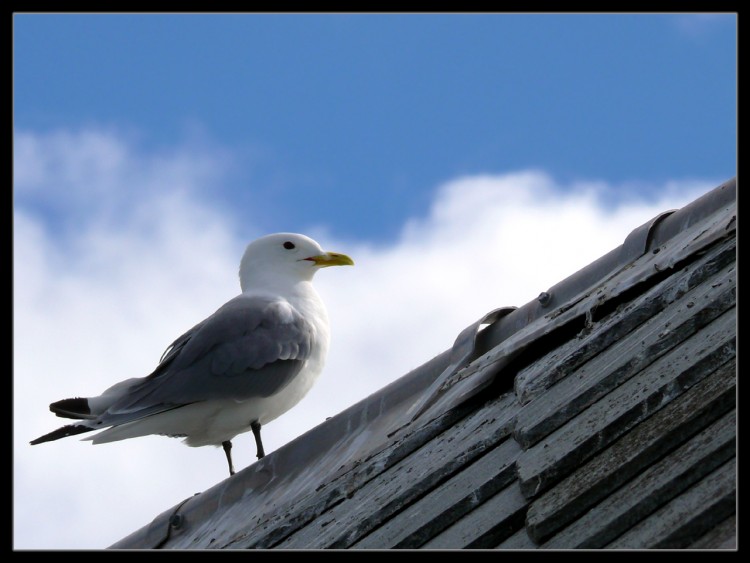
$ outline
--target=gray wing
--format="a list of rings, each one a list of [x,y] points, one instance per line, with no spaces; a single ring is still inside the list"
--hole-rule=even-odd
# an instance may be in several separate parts
[[[268,298],[238,296],[230,301],[209,317],[175,340],[162,357],[161,362],[154,372],[134,385],[99,418],[104,425],[119,424],[198,401],[232,398],[240,400],[274,395],[282,389],[299,373],[312,351],[315,335],[313,326],[288,304]]]

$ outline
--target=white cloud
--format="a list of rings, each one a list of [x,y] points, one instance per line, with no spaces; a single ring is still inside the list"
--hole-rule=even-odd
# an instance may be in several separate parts
[[[16,206],[14,218],[14,538],[15,548],[103,548],[131,533],[183,499],[224,479],[227,470],[221,449],[184,447],[178,440],[151,437],[92,447],[73,438],[31,447],[27,441],[55,428],[58,421],[47,409],[49,402],[69,396],[96,394],[114,382],[150,372],[166,344],[238,292],[236,272],[244,242],[233,238],[235,218],[213,208],[201,194],[200,185],[221,174],[222,160],[178,150],[158,158],[146,158],[114,134],[61,135],[62,141],[27,133],[16,147]],[[264,442],[271,451],[450,347],[460,331],[489,310],[505,305],[521,305],[621,243],[630,231],[663,210],[683,205],[716,185],[699,183],[656,186],[653,192],[665,195],[648,203],[631,199],[612,208],[602,202],[602,194],[613,187],[602,184],[560,185],[538,170],[501,175],[459,178],[438,188],[429,216],[408,222],[395,245],[375,246],[323,237],[322,246],[353,255],[356,267],[322,271],[315,282],[328,305],[334,333],[328,365],[318,385],[297,408],[264,428]],[[54,195],[59,178],[83,192],[57,206],[57,211],[80,221],[63,239],[48,225],[37,201]],[[235,465],[242,468],[253,461],[252,438],[245,434],[235,441]]]

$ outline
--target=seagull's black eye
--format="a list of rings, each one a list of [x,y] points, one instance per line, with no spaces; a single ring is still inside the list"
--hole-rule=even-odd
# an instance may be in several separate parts
[[[283,243],[283,245],[285,249],[290,250],[295,248],[295,244],[289,241],[287,241]]]

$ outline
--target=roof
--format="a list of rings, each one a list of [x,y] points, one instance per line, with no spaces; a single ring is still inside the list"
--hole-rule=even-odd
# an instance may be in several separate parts
[[[522,307],[496,309],[459,334],[454,347],[243,470],[157,516],[152,522],[112,546],[117,549],[138,548],[433,548],[557,549],[562,548],[735,548],[736,539],[736,181],[730,180],[678,211],[664,213],[632,231],[623,244]]]

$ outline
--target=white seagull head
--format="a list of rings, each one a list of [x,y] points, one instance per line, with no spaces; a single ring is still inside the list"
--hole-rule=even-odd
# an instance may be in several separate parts
[[[276,233],[259,238],[248,245],[242,258],[239,271],[240,283],[243,292],[252,289],[282,282],[310,281],[317,270],[323,267],[355,264],[353,260],[345,254],[324,251],[316,241],[304,235],[293,233]]]

